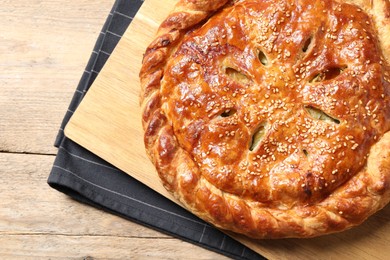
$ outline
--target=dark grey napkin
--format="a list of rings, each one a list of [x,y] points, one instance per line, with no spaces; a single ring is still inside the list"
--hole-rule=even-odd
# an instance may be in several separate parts
[[[55,143],[58,151],[53,167],[48,179],[48,185],[72,197],[77,200],[105,210],[144,225],[230,257],[236,259],[264,259],[264,258],[193,215],[131,177],[75,143],[64,136],[63,129],[100,71],[140,7],[144,1],[138,0],[117,0],[114,5],[104,25],[69,107],[63,121]]]

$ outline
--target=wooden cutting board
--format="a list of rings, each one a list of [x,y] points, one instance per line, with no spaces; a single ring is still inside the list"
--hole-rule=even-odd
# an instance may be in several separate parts
[[[175,201],[173,197],[163,188],[153,166],[147,158],[144,147],[139,104],[139,82],[138,75],[144,50],[151,41],[160,23],[169,13],[176,1],[172,0],[146,0],[87,94],[67,125],[65,132],[66,136],[171,200]],[[285,259],[303,258],[323,259],[336,258],[347,259],[364,258],[369,259],[373,258],[384,259],[390,256],[390,207],[388,206],[359,227],[339,234],[310,239],[297,239],[265,240],[257,241],[231,234],[236,239],[250,248],[268,258]]]

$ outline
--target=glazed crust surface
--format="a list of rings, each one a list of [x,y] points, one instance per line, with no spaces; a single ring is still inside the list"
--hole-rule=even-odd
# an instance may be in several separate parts
[[[254,238],[312,237],[344,230],[362,223],[365,219],[385,206],[390,199],[390,3],[385,0],[322,0],[296,0],[280,1],[254,0],[230,1],[180,0],[172,12],[161,25],[154,40],[146,50],[140,74],[142,115],[146,150],[155,166],[164,186],[190,211],[217,227],[246,235]]]

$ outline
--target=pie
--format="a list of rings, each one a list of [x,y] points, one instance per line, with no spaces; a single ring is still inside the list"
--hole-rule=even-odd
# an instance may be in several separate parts
[[[140,73],[142,117],[146,150],[157,171],[164,186],[187,209],[218,228],[242,234],[255,239],[297,237],[312,237],[342,231],[358,225],[389,203],[390,195],[390,2],[386,0],[251,0],[232,1],[179,0],[171,13],[162,23],[153,41],[146,49]]]

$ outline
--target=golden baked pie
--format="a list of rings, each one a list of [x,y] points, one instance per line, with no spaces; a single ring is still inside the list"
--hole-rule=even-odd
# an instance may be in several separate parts
[[[386,0],[252,0],[232,1],[180,0],[174,9],[161,25],[154,40],[146,50],[140,72],[142,113],[146,150],[164,185],[186,208],[201,218],[219,228],[243,234],[255,238],[311,237],[341,231],[357,225],[386,205],[390,198],[390,2]]]

